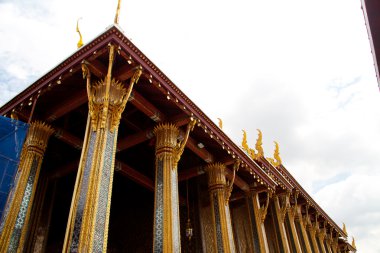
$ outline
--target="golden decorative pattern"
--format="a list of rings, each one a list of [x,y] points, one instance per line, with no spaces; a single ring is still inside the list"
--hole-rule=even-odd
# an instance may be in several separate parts
[[[44,153],[46,149],[49,138],[54,131],[51,127],[44,123],[36,121],[31,124],[23,147],[18,170],[19,178],[15,187],[14,196],[10,201],[11,201],[8,213],[5,219],[4,226],[0,239],[0,252],[5,252],[9,251],[14,252],[22,252],[29,222],[31,209],[35,193],[40,170]]]
[[[275,195],[273,200],[274,202],[274,212],[276,213],[275,218],[276,216],[275,222],[277,223],[279,230],[280,238],[281,236],[282,247],[286,253],[290,253],[290,249],[288,240],[285,228],[284,220],[285,216],[288,206],[287,201],[288,203],[287,196],[281,196],[281,205],[280,202],[280,196],[276,195]]]
[[[221,130],[223,129],[223,122],[221,118],[217,118],[218,120],[218,125]]]
[[[154,217],[154,227],[153,252],[180,252],[180,228],[179,211],[178,188],[178,181],[177,166],[184,149],[190,133],[193,129],[196,121],[192,118],[187,127],[184,139],[179,143],[179,129],[173,124],[168,123],[160,124],[154,128],[154,132],[156,139],[156,169],[155,192]]]
[[[241,130],[243,131],[243,137],[242,144],[241,144],[244,151],[249,152],[249,148],[247,140],[247,135],[245,130]]]
[[[205,169],[208,174],[208,186],[210,197],[211,207],[213,220],[214,230],[214,248],[216,252],[227,252],[225,253],[235,252],[235,248],[233,236],[232,231],[231,219],[230,217],[229,206],[226,202],[226,189],[227,185],[225,176],[225,172],[226,166],[222,163],[215,163],[207,165]]]
[[[79,35],[80,39],[79,37],[79,40],[77,44],[77,47],[78,49],[82,47],[83,45],[83,40],[82,35],[79,29],[79,20],[82,18],[80,18],[77,20],[76,31]]]
[[[130,81],[128,89],[123,87],[122,83],[112,78],[112,69],[115,56],[115,46],[109,43],[109,61],[107,75],[103,80],[91,85],[91,74],[86,62],[82,62],[82,66],[83,76],[86,80],[87,93],[89,104],[89,113],[84,142],[69,215],[68,225],[66,229],[63,252],[69,252],[74,251],[85,252],[90,251],[103,252],[107,251],[108,228],[115,157],[119,122],[134,85],[137,83],[142,73],[141,65],[136,69]]]
[[[258,133],[258,138],[255,145],[255,148],[257,151],[256,157],[259,158],[264,156],[264,151],[262,145],[263,144],[262,141],[262,134],[261,130],[257,129]]]

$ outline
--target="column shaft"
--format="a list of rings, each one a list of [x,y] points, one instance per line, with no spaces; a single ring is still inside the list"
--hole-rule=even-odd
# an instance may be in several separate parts
[[[318,234],[317,236],[318,242],[320,246],[320,249],[321,253],[329,253],[325,251],[327,250],[326,249],[324,241],[325,235],[324,229],[322,229]]]
[[[141,68],[137,69],[131,79],[127,90],[121,82],[111,78],[112,66],[114,60],[115,50],[115,45],[110,45],[108,70],[107,75],[104,79],[95,83],[91,84],[90,73],[88,68],[83,62],[82,66],[83,72],[87,80],[87,89],[89,112],[83,146],[69,215],[68,224],[66,230],[63,252],[107,252],[108,229],[111,199],[115,156],[118,132],[121,115],[126,105],[134,84],[137,82],[141,73]]]
[[[9,199],[7,215],[4,219],[2,226],[2,233],[0,239],[0,252],[22,252],[24,247],[31,211],[33,201],[43,158],[49,137],[53,133],[53,129],[49,126],[40,122],[34,122],[30,126],[21,156],[18,172],[17,184],[13,193],[13,197]]]
[[[222,253],[235,253],[235,246],[233,237],[231,220],[230,216],[229,205],[227,201],[226,194],[227,186],[226,188],[225,169],[225,165],[220,163],[214,163],[216,164],[211,164],[206,167],[206,172],[207,170],[209,180],[208,181],[213,222],[214,226],[214,242],[215,252]]]
[[[259,194],[251,189],[249,196],[246,199],[247,203],[249,218],[252,239],[251,240],[253,244],[252,247],[255,253],[264,253],[269,252],[264,222],[268,206],[261,208],[259,200]],[[269,203],[269,196],[266,197]]]
[[[290,249],[288,239],[286,233],[284,221],[286,213],[286,199],[284,202],[281,207],[280,203],[279,196],[275,196],[273,200],[274,202],[274,208],[275,222],[278,229],[279,236],[278,238],[280,239],[278,243],[280,247],[281,252],[290,253]]]
[[[308,231],[312,246],[313,250],[314,253],[321,253],[318,247],[318,244],[316,238],[316,228],[310,224],[308,224],[307,227]]]
[[[294,249],[292,249],[296,251],[296,253],[302,253],[301,245],[299,240],[297,231],[295,221],[296,210],[297,206],[293,206],[288,212],[288,214],[286,218],[288,219],[290,229],[289,234],[291,238],[288,239],[291,240],[292,240],[292,244],[294,245]]]
[[[304,248],[305,253],[315,253],[312,251],[312,247],[311,243],[312,243],[309,239],[306,229],[306,223],[303,222],[300,207],[298,207],[297,210],[297,214],[295,218],[295,221],[296,225],[300,230],[301,236],[304,243],[305,249]]]
[[[155,127],[156,143],[156,168],[154,216],[154,227],[153,252],[157,253],[162,252],[181,252],[180,241],[179,199],[178,192],[178,184],[177,167],[176,154],[177,142],[179,135],[179,131],[176,126],[169,124],[163,124]]]

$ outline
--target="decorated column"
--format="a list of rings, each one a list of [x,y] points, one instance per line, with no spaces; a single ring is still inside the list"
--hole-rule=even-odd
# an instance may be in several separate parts
[[[208,186],[210,197],[210,201],[212,213],[212,219],[214,227],[214,246],[215,252],[222,253],[226,253],[235,252],[234,238],[233,237],[231,220],[228,200],[229,196],[229,188],[226,183],[225,172],[226,168],[224,164],[220,163],[215,163],[207,166],[206,170],[208,174]]]
[[[311,241],[312,248],[314,253],[322,253],[319,249],[318,244],[316,239],[317,229],[317,223],[311,223],[311,221],[309,220],[308,224],[307,225],[307,230],[309,234],[309,241]],[[311,217],[307,217],[307,218],[311,219],[309,218]]]
[[[331,246],[332,248],[332,252],[334,253],[338,253],[338,241],[339,235],[335,235],[337,236],[333,238],[333,241]]]
[[[329,253],[333,253],[332,245],[333,241],[332,237],[332,233],[331,230],[329,234],[328,232],[326,235],[326,242],[325,240],[327,250]]]
[[[274,216],[275,224],[277,228],[279,234],[278,238],[278,242],[280,249],[281,252],[290,253],[290,249],[288,239],[286,234],[285,225],[285,219],[287,211],[289,207],[289,205],[288,196],[282,195],[281,196],[277,195],[274,198],[274,208],[273,212]],[[280,197],[281,199],[281,204],[280,201]]]
[[[161,124],[156,127],[154,131],[156,138],[156,159],[155,164],[156,168],[155,175],[155,193],[154,216],[153,252],[158,253],[164,252],[162,253],[181,252],[180,228],[179,207],[178,182],[178,178],[177,165],[183,152],[190,132],[194,127],[196,121],[192,119],[187,128],[184,140],[179,143],[179,130],[174,124]]]
[[[269,252],[265,228],[264,223],[266,217],[267,211],[269,205],[270,195],[269,191],[267,194],[266,204],[263,206],[260,205],[259,197],[259,193],[255,189],[254,187],[251,187],[248,197],[246,198],[248,210],[250,226],[251,228],[252,243],[253,243],[252,247],[255,253],[264,253]]]
[[[329,253],[326,248],[325,245],[325,241],[326,233],[325,228],[322,228],[317,235],[319,246],[320,244],[320,250],[321,252],[319,253]]]
[[[18,177],[12,197],[7,205],[7,213],[1,225],[0,252],[23,252],[24,245],[29,222],[30,215],[37,184],[43,158],[49,138],[53,132],[53,129],[49,126],[41,122],[33,122],[30,126],[23,148],[17,173]]]
[[[287,217],[286,218],[289,225],[290,230],[289,233],[290,238],[289,239],[290,242],[293,246],[293,251],[294,249],[296,253],[302,253],[300,237],[299,239],[298,235],[295,220],[295,219],[297,215],[297,207],[298,209],[297,203],[298,193],[297,191],[294,195],[294,199],[295,203],[289,208]]]
[[[295,217],[295,223],[298,230],[299,230],[302,237],[303,238],[299,238],[302,243],[303,241],[304,247],[304,249],[305,253],[313,253],[312,248],[311,242],[309,239],[306,228],[306,224],[303,220],[302,217],[301,208],[302,207],[298,206],[296,211],[297,213]]]
[[[115,45],[109,45],[109,62],[107,76],[102,80],[91,84],[91,77],[89,69],[85,63],[82,64],[83,75],[87,80],[87,89],[89,109],[89,113],[83,146],[71,205],[64,243],[63,252],[107,252],[107,247],[108,229],[115,156],[119,122],[133,87],[138,80],[142,72],[141,67],[137,68],[134,74],[131,78],[128,90],[124,87],[122,83],[112,78],[111,74],[115,51]]]

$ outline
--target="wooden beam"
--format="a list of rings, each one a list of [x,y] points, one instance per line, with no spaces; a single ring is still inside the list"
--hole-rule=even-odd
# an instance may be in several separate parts
[[[249,185],[241,178],[237,175],[235,175],[234,184],[243,191],[247,193],[249,192]],[[226,172],[226,177],[231,181],[233,178],[233,172],[229,169],[227,167]]]
[[[162,122],[166,120],[164,114],[152,104],[141,95],[137,92],[134,89],[129,100],[133,105],[150,118],[154,121],[157,122]]]
[[[115,171],[119,172],[123,175],[140,185],[150,190],[150,191],[154,191],[155,186],[153,180],[141,173],[137,170],[126,164],[120,161],[116,161],[115,166]]]
[[[43,118],[48,122],[52,122],[57,119],[63,116],[72,110],[77,108],[79,107],[88,101],[86,90],[82,90],[76,93],[75,93],[67,99],[60,103],[59,104],[59,105],[47,110],[47,111],[42,118]]]
[[[136,67],[132,67],[131,65],[123,65],[120,67],[115,71],[113,76],[118,80],[123,81],[130,79],[133,75],[136,69]]]
[[[207,163],[211,163],[215,160],[214,159],[211,153],[208,152],[207,149],[203,148],[199,148],[196,141],[190,137],[189,136],[187,143],[186,142],[186,147],[188,148],[194,153]]]
[[[48,173],[47,177],[49,180],[53,180],[67,175],[71,173],[77,169],[79,164],[79,160],[75,160],[62,166],[55,170]]]
[[[154,137],[153,130],[154,132],[154,127],[148,129],[126,137],[118,141],[117,150],[120,151],[124,150],[131,147],[141,143],[145,141]],[[188,123],[189,122],[189,118],[181,115],[176,117],[171,121],[171,122],[177,126],[180,127]]]
[[[198,166],[179,172],[178,177],[178,181],[180,182],[186,180],[188,180],[194,177],[204,174],[205,172],[202,166]],[[237,175],[235,175],[234,185],[235,185],[243,191],[247,193],[249,192],[249,185],[241,178]],[[231,170],[227,168],[226,173],[226,177],[227,179],[232,180],[233,176],[233,174]]]
[[[73,135],[67,131],[63,129],[59,128],[55,128],[56,130],[54,134],[54,136],[62,141],[79,150],[81,150],[83,145],[83,141],[79,138]]]
[[[178,181],[180,182],[186,180],[188,180],[194,177],[204,174],[205,172],[202,166],[198,166],[189,169],[183,170],[178,174]]]

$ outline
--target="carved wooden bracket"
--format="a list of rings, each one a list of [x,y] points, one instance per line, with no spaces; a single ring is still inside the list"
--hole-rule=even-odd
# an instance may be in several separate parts
[[[288,191],[285,195],[279,196],[281,197],[280,208],[280,216],[282,221],[284,221],[286,214],[290,208],[289,197],[290,199],[290,192]]]
[[[174,154],[174,162],[173,160],[174,166],[171,167],[173,168],[177,168],[178,163],[184,151],[184,149],[188,140],[190,132],[193,131],[194,128],[197,121],[195,119],[191,118],[189,123],[188,123],[186,132],[183,140],[180,142],[178,144]]]
[[[290,203],[290,207],[289,212],[292,217],[295,217],[297,214],[298,202],[298,198],[299,192],[297,189],[293,194],[294,199],[294,203],[292,206]]]
[[[229,199],[231,195],[232,192],[235,179],[236,173],[239,169],[241,162],[240,160],[236,160],[233,167],[233,176],[231,181],[227,182],[226,188],[225,191],[225,201],[227,205],[229,203]]]
[[[267,194],[267,196],[265,206],[261,207],[260,206],[259,213],[259,214],[261,218],[261,222],[264,223],[267,213],[267,210],[269,206],[270,200],[271,196],[272,198],[272,193],[268,191]]]

